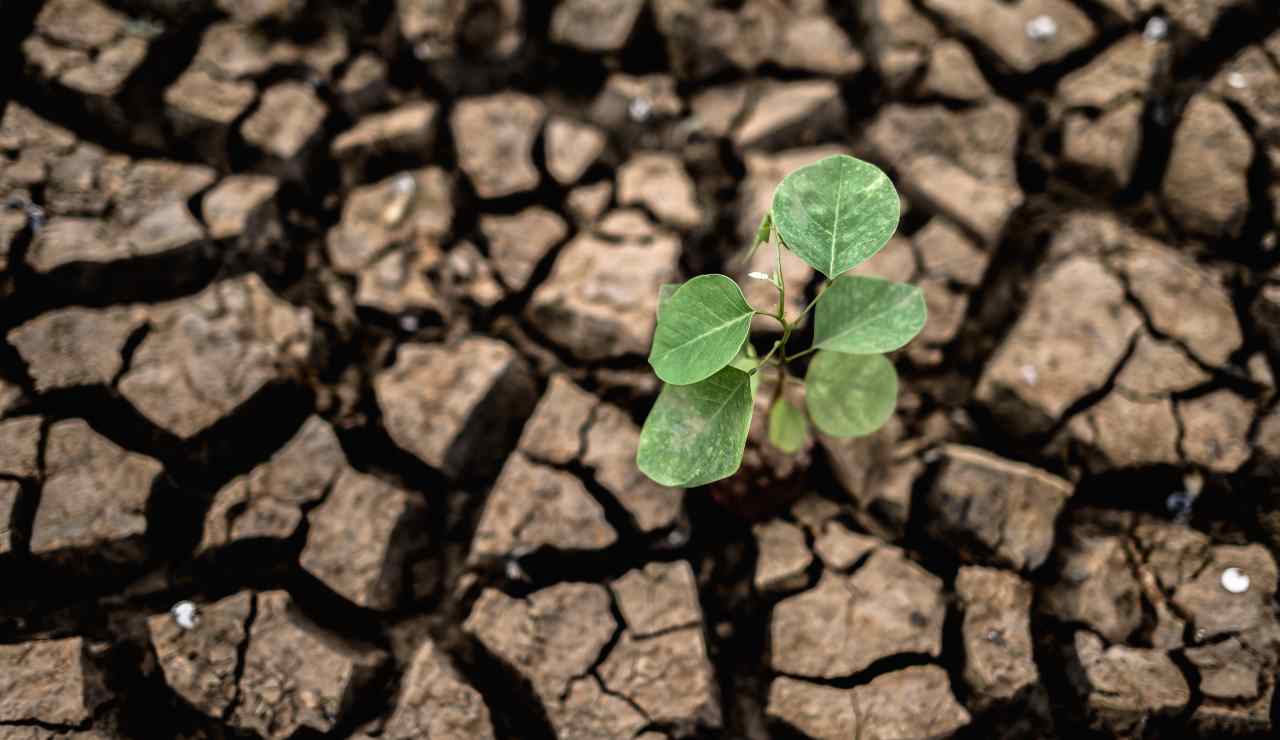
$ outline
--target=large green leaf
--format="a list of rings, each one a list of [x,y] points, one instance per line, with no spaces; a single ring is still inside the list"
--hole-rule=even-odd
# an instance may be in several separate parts
[[[922,292],[918,287],[873,277],[843,275],[834,280],[817,300],[813,346],[839,352],[855,354],[872,354],[888,352],[902,347],[919,333],[926,321],[927,310]]]
[[[771,210],[773,224],[787,247],[808,264],[829,278],[834,278],[871,257],[884,246],[897,228],[900,212],[898,194],[887,176],[876,166],[845,155],[835,155],[799,169],[786,176],[775,191]]]
[[[810,416],[819,430],[834,437],[850,437],[867,435],[881,427],[892,415],[897,400],[898,380],[893,364],[884,355],[854,355],[820,350],[811,362],[806,377],[806,402]]]
[[[695,277],[682,285],[667,301],[660,312],[649,360],[659,378],[670,384],[685,385],[702,381],[726,366],[735,358],[748,335],[754,312],[737,283],[727,276],[711,274]]]
[[[736,368],[726,367],[702,382],[683,386],[665,385],[642,428],[637,454],[637,465],[649,478],[662,485],[677,487],[692,487],[706,484],[732,475],[740,466],[752,417],[753,397],[749,375]]]
[[[792,455],[804,446],[808,423],[803,410],[784,397],[779,397],[770,411],[768,421],[768,434],[770,442],[781,451]]]
[[[681,283],[665,283],[660,286],[659,293],[659,297],[657,311],[657,318],[660,322],[664,310],[667,304],[676,291],[681,287]]]

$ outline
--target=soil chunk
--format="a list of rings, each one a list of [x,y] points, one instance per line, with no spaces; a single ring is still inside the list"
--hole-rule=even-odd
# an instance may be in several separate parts
[[[925,0],[924,5],[980,44],[1007,67],[1018,73],[1029,73],[1044,65],[1055,62],[1084,47],[1095,39],[1096,29],[1087,15],[1067,0],[1015,0],[1009,3],[998,0]],[[1035,35],[1033,22],[1040,18],[1050,18],[1053,32],[1043,36]]]
[[[867,684],[853,689],[852,696],[860,730],[859,737],[868,740],[890,740],[907,737],[918,738],[946,737],[969,725],[972,716],[954,698],[946,672],[937,665],[911,667],[885,674]]]
[[[534,404],[534,391],[525,363],[506,343],[478,336],[468,338],[453,347],[412,343],[401,346],[395,364],[374,379],[374,387],[387,431],[398,445],[451,477],[470,471],[468,465],[489,465],[501,455]]]
[[[997,241],[1014,209],[1022,203],[1023,197],[1016,178],[1014,159],[1020,123],[1018,110],[1006,101],[994,98],[970,109],[954,112],[941,105],[913,106],[892,103],[882,108],[867,133],[868,142],[876,154],[897,170],[902,179],[899,187],[972,232],[989,244]]]
[[[571,0],[558,5],[552,15],[550,33],[553,41],[574,46],[588,52],[618,51],[625,44],[644,4],[643,0]]]
[[[847,570],[880,545],[880,541],[873,537],[851,531],[838,521],[830,520],[821,524],[821,533],[817,535],[813,549],[827,568],[835,570]]]
[[[812,132],[830,130],[844,115],[844,106],[840,99],[838,86],[829,79],[770,84],[758,92],[753,107],[733,133],[733,142],[742,150],[753,148],[773,149],[811,143],[801,140],[805,135],[812,136]]]
[[[477,194],[482,198],[497,198],[535,189],[540,181],[540,175],[532,160],[533,147],[546,115],[545,105],[535,98],[517,93],[503,93],[495,95],[461,100],[455,105],[450,117],[450,124],[459,156],[459,166],[468,176]]]
[[[695,185],[678,158],[670,154],[643,152],[635,155],[620,168],[618,174],[618,200],[621,205],[643,205],[661,221],[676,228],[687,230],[699,226],[705,218],[698,202]]]
[[[1036,468],[1002,459],[974,448],[952,445],[943,449],[943,462],[927,501],[931,515],[930,530],[933,537],[949,544],[964,559],[973,562],[997,564],[1019,570],[1034,571],[1046,560],[1053,545],[1055,520],[1073,489],[1068,482]]]
[[[599,585],[582,583],[562,583],[533,593],[526,599],[514,599],[495,590],[486,589],[478,599],[464,625],[464,630],[510,670],[528,682],[554,721],[562,701],[577,678],[589,675],[604,647],[611,641],[618,626],[612,615],[608,591]]]
[[[563,218],[549,210],[535,205],[510,216],[494,215],[482,215],[478,224],[488,243],[488,253],[494,269],[508,290],[518,292],[525,290],[539,265],[550,251],[568,235],[569,229]]]
[[[807,544],[803,530],[785,521],[777,519],[752,527],[758,550],[754,583],[756,589],[761,592],[793,590],[804,585],[806,581],[806,570],[812,562],[813,556]]]
[[[1072,529],[1066,541],[1060,544],[1056,556],[1060,563],[1057,581],[1043,590],[1041,606],[1045,612],[1064,622],[1084,623],[1113,643],[1123,643],[1138,627],[1142,620],[1141,589],[1128,558],[1124,541],[1121,537],[1097,534],[1079,529]]]
[[[576,357],[587,361],[648,353],[656,314],[659,289],[662,284],[674,281],[681,244],[675,235],[652,225],[643,217],[627,220],[636,230],[614,231],[607,217],[590,232],[581,233],[560,250],[549,277],[533,293],[525,314],[535,326],[554,342],[569,349]]]
[[[242,730],[255,732],[265,738],[284,740],[304,727],[321,733],[329,731],[345,718],[361,691],[369,685],[386,658],[385,653],[349,642],[316,626],[300,613],[287,592],[271,591],[258,594],[240,679],[240,701],[229,718],[229,724]]]
[[[420,497],[368,475],[347,468],[338,476],[326,498],[308,517],[309,527],[306,544],[300,555],[300,566],[357,606],[384,610],[393,608],[399,601],[403,576],[413,551],[425,545],[426,506]]]
[[[162,304],[149,311],[150,329],[134,353],[132,364],[120,380],[119,390],[145,417],[181,438],[191,438],[228,415],[268,385],[287,381],[292,369],[310,358],[313,327],[312,312],[285,302],[272,293],[257,275],[251,274],[214,284],[192,298]]]
[[[674,525],[683,513],[684,489],[666,487],[656,483],[640,473],[635,464],[641,430],[621,408],[603,402],[595,408],[586,437],[586,448],[581,462],[593,470],[596,482],[605,488],[630,515],[635,525],[641,532],[651,533]]]
[[[1274,559],[1264,546],[1255,544],[1246,546],[1222,545],[1211,548],[1208,561],[1196,576],[1178,586],[1172,597],[1172,604],[1189,619],[1198,641],[1208,640],[1220,635],[1243,632],[1275,623],[1276,615],[1272,599],[1277,589],[1277,567]],[[1236,588],[1226,572],[1234,567],[1244,576],[1243,591],[1232,591],[1228,586]]]
[[[259,108],[242,124],[241,131],[245,140],[261,151],[294,168],[301,166],[301,157],[321,132],[321,126],[327,113],[327,108],[310,87],[302,83],[283,82],[264,91]]]
[[[31,478],[37,475],[38,454],[41,434],[42,419],[37,416],[25,416],[0,421],[0,475],[24,478]]]
[[[89,548],[139,539],[147,530],[146,510],[153,484],[162,471],[162,465],[152,458],[125,450],[96,433],[83,420],[73,419],[58,422],[49,428],[42,490],[34,522],[30,545],[32,554],[47,554],[74,548]]]
[[[19,543],[19,537],[13,528],[14,524],[15,511],[21,491],[20,485],[17,481],[7,480],[0,480],[0,557],[13,552]]]
[[[432,101],[415,101],[385,112],[368,115],[361,119],[351,128],[334,138],[330,147],[331,154],[341,162],[347,182],[358,182],[367,160],[375,157],[394,156],[411,160],[429,158],[436,136],[438,106]]]
[[[87,654],[89,647],[80,636],[65,639],[32,641],[0,646],[0,723],[21,722],[72,728],[91,719],[97,707],[109,698],[101,675],[94,667]]]
[[[240,667],[240,652],[246,640],[254,607],[255,593],[243,591],[213,603],[198,607],[195,625],[191,629],[180,625],[172,613],[158,614],[147,619],[147,629],[165,680],[171,689],[200,712],[215,718],[223,718],[237,698],[239,690],[237,683]]]
[[[974,699],[971,705],[984,706],[1013,701],[1022,696],[1038,683],[1039,675],[1034,659],[1030,620],[1030,612],[1033,592],[1030,584],[1011,573],[989,568],[966,566],[961,568],[956,581],[956,590],[960,598],[964,615],[962,629],[965,658],[964,677]]]
[[[494,733],[490,720],[489,710],[480,694],[457,674],[447,657],[432,641],[426,640],[416,651],[405,675],[396,705],[380,736],[389,740],[416,740],[423,737],[444,740],[492,740]]]
[[[1193,98],[1186,108],[1174,136],[1172,148],[1161,191],[1173,216],[1181,226],[1189,231],[1211,238],[1236,236],[1242,227],[1249,208],[1248,172],[1255,152],[1254,143],[1237,118],[1225,104],[1202,94]],[[1213,162],[1215,166],[1205,167],[1204,162]]]
[[[826,572],[815,588],[783,600],[774,608],[770,628],[772,649],[771,664],[775,670],[794,675],[828,679],[854,675],[881,658],[906,653],[922,653],[936,656],[940,653],[945,610],[940,580],[895,549],[882,548],[873,552],[867,563],[848,577]]]
[[[547,125],[544,139],[548,172],[562,185],[570,185],[578,181],[603,153],[607,141],[604,133],[594,126],[560,116],[552,116]]]
[[[617,534],[606,520],[604,510],[576,476],[528,460],[522,453],[515,452],[508,459],[491,491],[472,543],[470,562],[478,565],[494,558],[522,556],[544,546],[563,551],[589,551],[602,549],[616,542]]]
[[[1086,699],[1090,722],[1096,729],[1119,736],[1140,736],[1145,726],[1152,718],[1179,712],[1191,699],[1190,690],[1182,673],[1165,652],[1114,645],[1104,649],[1102,638],[1082,629],[1075,635],[1075,654],[1080,666],[1080,676],[1076,679]]]
[[[858,736],[858,719],[850,690],[831,687],[782,676],[774,679],[770,685],[766,714],[770,717],[783,722],[817,740],[840,740]]]
[[[1046,431],[1081,397],[1101,389],[1126,352],[1136,330],[1142,325],[1140,315],[1127,303],[1123,283],[1095,260],[1081,256],[1069,258],[1049,268],[1034,288],[1026,308],[984,370],[974,394],[978,401],[1011,430],[1026,435]]]
[[[671,563],[650,563],[641,568],[629,571],[609,584],[629,631],[639,638],[646,638],[667,631],[701,624],[703,620],[694,573],[687,560]]]
[[[701,624],[697,626],[675,630],[644,638],[638,637],[630,630],[624,631],[619,640],[599,667],[599,676],[604,687],[610,692],[624,697],[655,723],[673,726],[676,736],[693,737],[698,731],[719,728],[722,721],[717,684],[705,641]]]
[[[235,542],[262,538],[289,539],[303,519],[303,509],[320,503],[346,466],[345,455],[331,427],[321,419],[313,416],[307,420],[290,441],[267,462],[245,475],[234,479],[217,493],[205,516],[202,538],[198,551],[203,552]]]
[[[1192,399],[1178,402],[1177,409],[1183,431],[1181,442],[1182,453],[1186,460],[1220,473],[1234,473],[1250,456],[1253,450],[1249,440],[1249,431],[1256,413],[1256,406],[1226,389]]]

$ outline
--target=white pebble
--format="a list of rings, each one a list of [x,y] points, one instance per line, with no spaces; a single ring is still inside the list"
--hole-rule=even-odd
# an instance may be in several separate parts
[[[408,173],[403,173],[396,178],[393,184],[393,189],[399,193],[413,193],[416,189],[416,182],[413,176]]]
[[[748,277],[753,279],[765,281],[770,281],[772,280],[771,276],[763,272],[748,272]]]
[[[1151,41],[1159,41],[1165,39],[1168,33],[1169,27],[1168,21],[1162,17],[1158,16],[1154,16],[1148,20],[1144,28],[1143,35],[1146,40]]]
[[[199,615],[197,607],[193,602],[184,600],[177,603],[171,608],[170,613],[178,627],[184,630],[194,629],[197,625],[199,621]]]
[[[1223,588],[1227,591],[1234,594],[1238,594],[1246,592],[1250,586],[1250,578],[1242,569],[1235,567],[1231,567],[1224,570],[1221,575],[1220,582]]]
[[[633,121],[640,123],[646,121],[649,117],[652,111],[652,105],[647,98],[639,97],[632,99],[628,108],[628,112]]]
[[[1243,89],[1247,87],[1248,83],[1246,76],[1242,73],[1237,71],[1238,72],[1231,72],[1227,78],[1227,84],[1234,89]]]
[[[1038,381],[1038,372],[1034,365],[1023,365],[1020,370],[1024,381],[1031,386],[1035,386]]]
[[[1051,39],[1058,34],[1058,25],[1052,17],[1042,14],[1028,21],[1025,31],[1028,37],[1036,41],[1046,41]]]
[[[401,315],[400,322],[401,329],[407,333],[412,333],[417,331],[419,327],[419,321],[417,316],[412,314]]]

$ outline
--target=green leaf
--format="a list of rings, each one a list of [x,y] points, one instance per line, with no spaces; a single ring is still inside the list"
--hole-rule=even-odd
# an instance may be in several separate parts
[[[757,391],[761,378],[761,373],[753,372],[759,364],[759,358],[749,338],[743,344],[739,352],[730,365],[751,375],[751,391],[753,398]]]
[[[752,243],[742,258],[743,263],[749,263],[761,244],[769,243],[772,230],[772,221],[770,212],[766,211],[762,219]]]
[[[768,434],[770,442],[784,453],[793,454],[803,447],[806,436],[808,423],[804,411],[784,397],[779,397],[770,411],[768,422]]]
[[[891,362],[883,355],[854,355],[820,350],[811,362],[806,377],[806,402],[810,417],[819,430],[834,437],[850,437],[867,435],[877,430],[891,417],[896,403],[898,386],[897,374]]]
[[[829,278],[834,278],[871,257],[884,246],[897,228],[900,210],[898,194],[887,176],[876,166],[845,155],[835,155],[799,169],[786,176],[775,191],[772,206],[772,221],[786,246],[808,264]]]
[[[649,360],[659,378],[674,385],[686,385],[704,380],[731,363],[748,336],[754,312],[737,283],[725,275],[700,275],[685,283],[671,296],[660,313]]]
[[[843,275],[834,280],[817,300],[813,347],[851,354],[877,354],[899,349],[917,335],[925,324],[927,313],[923,292],[917,287],[873,277]]]
[[[657,310],[657,318],[660,322],[664,310],[668,302],[681,285],[680,283],[665,283],[660,286],[659,293],[659,298]]]
[[[665,384],[642,429],[637,454],[637,465],[649,478],[662,485],[687,488],[706,484],[732,475],[740,466],[752,417],[753,395],[749,376],[737,368],[726,367],[702,382],[681,386]]]

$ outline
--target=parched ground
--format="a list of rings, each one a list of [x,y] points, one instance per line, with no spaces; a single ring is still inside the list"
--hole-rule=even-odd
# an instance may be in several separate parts
[[[10,0],[0,17],[0,740],[48,738],[457,738],[910,738],[1276,737],[1280,631],[1276,598],[1280,524],[1280,422],[1273,369],[1280,365],[1280,12],[1272,0],[564,0],[554,3],[513,0]],[[765,447],[755,428],[741,475],[709,489],[678,491],[652,485],[633,466],[639,426],[658,389],[645,364],[659,284],[701,272],[770,269],[736,261],[784,173],[832,152],[850,152],[888,168],[905,196],[900,235],[862,271],[924,286],[931,317],[922,337],[894,358],[904,381],[899,412],[881,433],[856,441],[815,440],[793,459]],[[813,272],[792,258],[783,270],[798,309],[816,286]]]

